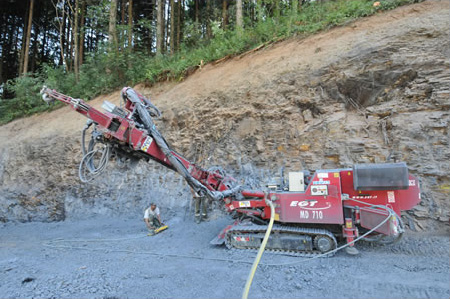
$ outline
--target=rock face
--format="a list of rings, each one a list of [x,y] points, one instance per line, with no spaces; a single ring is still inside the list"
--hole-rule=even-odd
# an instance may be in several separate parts
[[[356,163],[376,163],[406,161],[411,173],[420,178],[422,191],[422,203],[404,216],[411,229],[421,229],[449,226],[450,164],[449,128],[450,116],[449,33],[448,2],[430,1],[357,22],[347,28],[334,29],[317,37],[293,41],[216,67],[203,70],[172,89],[162,91],[154,102],[163,112],[163,118],[157,124],[161,132],[178,152],[206,168],[219,164],[251,186],[262,185],[282,167],[287,171],[350,167]],[[187,207],[189,200],[188,188],[179,176],[154,164],[139,163],[137,167],[125,171],[110,164],[105,176],[88,185],[78,183],[77,168],[81,158],[78,136],[72,133],[61,136],[55,131],[55,137],[24,141],[19,144],[0,147],[0,220],[49,221],[95,214],[140,213],[151,197],[167,207]],[[214,78],[222,76],[225,83],[209,87],[205,78]],[[147,89],[141,86],[136,89],[148,95],[158,93],[157,88]],[[286,48],[293,50],[286,56]],[[368,29],[378,25],[377,30]],[[272,63],[265,67],[265,61]],[[333,42],[340,47],[335,49]]]
[[[0,221],[55,221],[64,220],[68,217],[83,218],[99,215],[108,215],[112,216],[123,214],[143,215],[143,210],[152,201],[163,201],[165,208],[180,207],[186,206],[189,202],[182,178],[175,173],[164,170],[160,172],[156,171],[143,162],[130,169],[117,167],[116,163],[110,163],[105,171],[107,175],[99,177],[93,183],[85,184],[81,183],[78,177],[78,166],[81,159],[79,136],[74,135],[67,137],[59,137],[52,140],[38,139],[32,143],[27,143],[18,147],[20,151],[15,151],[11,148],[4,149],[0,152],[2,159],[7,163],[2,163],[1,174],[2,189],[0,195]]]

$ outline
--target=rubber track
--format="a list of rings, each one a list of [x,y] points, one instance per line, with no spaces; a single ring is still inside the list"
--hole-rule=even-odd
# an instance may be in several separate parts
[[[312,237],[312,241],[314,245],[314,238],[319,235],[324,235],[331,238],[335,244],[331,250],[337,248],[337,243],[336,239],[332,233],[325,229],[309,228],[296,227],[274,224],[271,232],[290,233],[302,235],[308,235]],[[225,238],[225,243],[228,249],[232,249],[239,250],[243,250],[242,248],[235,248],[231,242],[231,237],[236,234],[250,235],[253,234],[265,233],[269,225],[251,225],[239,225],[235,226],[228,231]],[[318,255],[323,253],[317,250],[309,251],[276,250],[274,249],[266,249],[265,251],[272,253],[293,256],[306,257],[310,257]],[[260,247],[250,247],[244,250],[257,251]],[[335,254],[332,253],[325,256],[331,256]]]

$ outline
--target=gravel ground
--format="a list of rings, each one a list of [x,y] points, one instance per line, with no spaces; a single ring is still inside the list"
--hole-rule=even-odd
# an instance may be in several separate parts
[[[208,243],[232,219],[221,217],[197,225],[181,211],[171,211],[165,215],[169,229],[153,237],[148,237],[143,222],[138,218],[96,218],[77,221],[73,220],[54,223],[8,223],[0,225],[0,298],[210,298],[237,298],[241,296],[255,253],[212,246]],[[264,253],[248,297],[260,298],[449,298],[449,234],[428,235],[408,232],[398,244],[387,246],[359,245],[362,254],[353,258],[340,251],[333,257],[312,260]],[[268,264],[286,264],[276,266]]]

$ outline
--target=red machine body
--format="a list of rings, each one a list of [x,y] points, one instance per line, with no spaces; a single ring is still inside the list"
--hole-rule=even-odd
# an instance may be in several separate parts
[[[420,196],[419,181],[414,177],[409,175],[408,180],[410,185],[408,189],[404,190],[354,190],[353,183],[353,169],[344,169],[340,170],[317,170],[304,192],[272,192],[267,194],[267,198],[269,198],[276,203],[275,212],[275,220],[285,223],[311,223],[334,224],[344,224],[343,212],[344,200],[346,206],[353,207],[365,208],[368,206],[350,199],[355,199],[359,201],[364,201],[373,205],[386,205],[399,214],[404,210],[410,210],[420,202]],[[245,213],[248,208],[252,209],[261,207],[260,200],[248,200],[246,201],[233,201],[229,208],[240,212]],[[253,197],[264,198],[264,192],[243,193],[249,197]],[[267,206],[263,218],[267,219],[270,218],[270,210]]]
[[[58,100],[69,105],[76,111],[90,119],[98,131],[96,139],[111,148],[117,155],[149,160],[151,159],[181,174],[196,192],[213,200],[222,200],[226,210],[234,215],[238,220],[224,229],[212,243],[238,248],[257,248],[263,238],[261,233],[272,215],[268,201],[275,206],[274,218],[277,224],[267,248],[273,250],[300,253],[325,253],[337,247],[337,239],[345,239],[351,247],[355,238],[359,236],[360,231],[369,233],[381,240],[386,236],[397,236],[404,232],[399,215],[401,211],[408,210],[420,202],[420,192],[418,179],[410,175],[405,163],[364,165],[357,165],[350,169],[317,170],[312,176],[298,172],[289,179],[289,186],[277,186],[267,190],[246,190],[236,185],[236,180],[218,169],[206,170],[189,161],[169,147],[156,129],[151,117],[150,108],[154,106],[147,99],[130,88],[124,88],[122,94],[125,104],[123,109],[109,103],[104,104],[108,112],[101,112],[79,99],[74,99],[45,87],[41,90],[45,101]],[[86,172],[97,174],[97,169]],[[82,163],[86,163],[84,157]]]

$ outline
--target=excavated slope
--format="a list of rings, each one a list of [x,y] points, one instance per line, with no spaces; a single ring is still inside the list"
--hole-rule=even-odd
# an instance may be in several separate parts
[[[252,185],[264,184],[265,180],[278,174],[280,167],[284,166],[286,171],[349,167],[356,163],[407,162],[411,173],[420,178],[423,192],[421,204],[403,216],[412,229],[448,228],[449,219],[450,169],[449,123],[450,119],[449,30],[449,1],[426,1],[360,20],[305,39],[295,38],[216,65],[205,65],[181,83],[166,83],[150,88],[140,85],[135,88],[148,97],[163,111],[163,118],[156,124],[175,150],[204,167],[218,165]],[[81,184],[77,176],[78,164],[81,158],[79,136],[84,123],[84,118],[66,107],[55,111],[19,120],[0,127],[0,221],[50,221],[101,214],[111,215],[141,212],[151,198],[165,208],[187,207],[189,200],[188,188],[179,176],[154,164],[139,163],[135,168],[124,170],[110,164],[105,175],[92,184]],[[91,103],[98,108],[104,99],[119,104],[118,92],[96,98]]]

